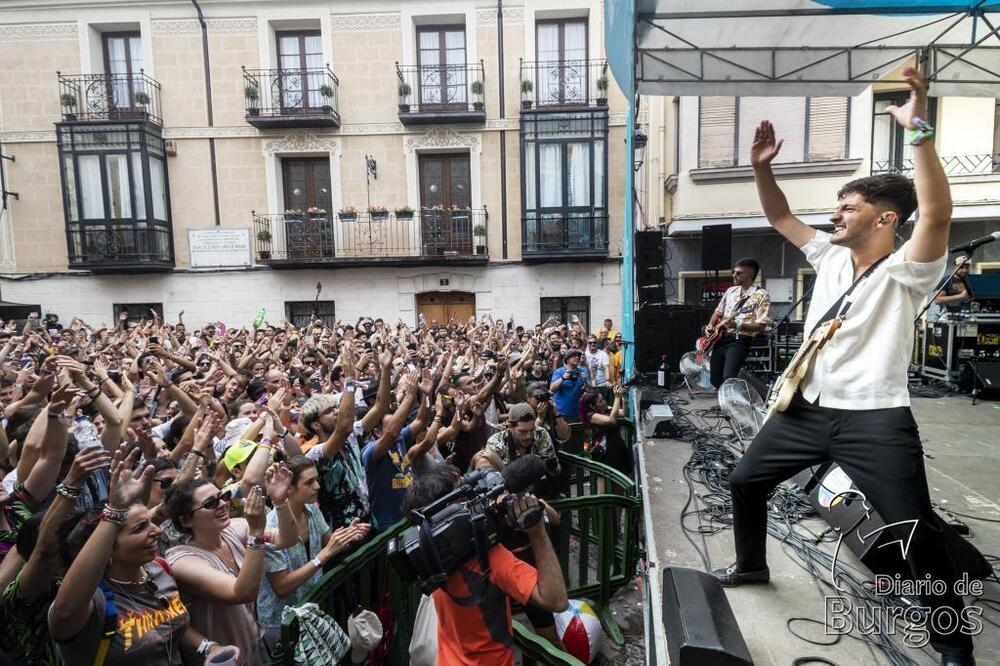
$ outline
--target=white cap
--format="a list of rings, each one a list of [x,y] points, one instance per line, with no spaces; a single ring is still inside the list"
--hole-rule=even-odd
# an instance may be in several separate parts
[[[349,618],[348,623],[348,631],[351,647],[351,657],[352,663],[361,663],[365,661],[369,652],[379,644],[383,636],[383,627],[377,615],[373,611],[363,609],[356,615]]]

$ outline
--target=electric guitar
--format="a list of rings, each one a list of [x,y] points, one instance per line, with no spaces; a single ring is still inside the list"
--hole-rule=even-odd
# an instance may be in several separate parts
[[[817,326],[808,339],[804,340],[802,344],[782,374],[777,380],[771,389],[768,399],[765,421],[775,412],[783,412],[788,408],[795,393],[804,379],[814,359],[818,353],[833,336],[842,324],[840,317],[836,317]]]
[[[714,346],[725,334],[727,330],[726,325],[743,315],[752,312],[759,304],[762,298],[762,291],[758,290],[748,297],[741,307],[731,315],[720,320],[710,334],[705,334],[699,338],[696,342],[695,348],[698,353],[699,360],[709,353]]]

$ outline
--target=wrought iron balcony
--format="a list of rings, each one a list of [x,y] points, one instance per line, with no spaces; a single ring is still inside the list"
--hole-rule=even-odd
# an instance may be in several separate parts
[[[483,62],[476,63],[440,65],[402,66],[396,63],[400,121],[406,126],[440,123],[485,123],[484,91],[485,80]]]
[[[64,122],[115,121],[121,120],[130,121],[142,120],[162,126],[160,107],[160,84],[140,71],[137,75],[113,74],[63,75],[57,71],[62,117]]]
[[[525,211],[522,221],[522,254],[525,261],[536,260],[578,260],[586,258],[602,258],[608,255],[608,216],[605,210],[565,210],[552,212]]]
[[[943,156],[939,158],[945,173],[949,176],[960,176],[981,174],[1000,173],[1000,155],[980,154],[973,155]],[[913,176],[914,171],[914,161],[910,159],[896,159],[898,160],[876,161],[872,162],[872,174],[891,173]]]
[[[135,272],[168,270],[174,267],[171,228],[169,224],[159,222],[147,225],[139,225],[132,221],[109,221],[102,223],[67,224],[68,262],[70,268],[87,269],[97,272]]]
[[[467,210],[444,210],[424,209],[407,215],[404,211],[377,213],[306,214],[298,211],[287,211],[281,214],[253,215],[256,261],[276,267],[302,267],[314,265],[373,265],[386,264],[409,265],[433,263],[485,264],[488,260],[486,241],[488,213],[485,209]]]
[[[267,69],[242,69],[247,123],[259,128],[340,127],[338,107],[339,81],[328,65],[321,68]]]
[[[606,60],[554,60],[550,61],[521,61],[520,66],[522,111],[534,109],[541,110],[555,108],[560,109],[585,106],[605,106],[607,102],[607,92],[610,79]]]

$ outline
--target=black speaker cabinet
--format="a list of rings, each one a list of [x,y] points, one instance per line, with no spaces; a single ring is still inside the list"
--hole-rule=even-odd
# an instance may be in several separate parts
[[[959,388],[962,392],[991,395],[1000,390],[1000,361],[991,361],[971,360],[965,362],[962,366],[959,378]]]
[[[652,303],[663,303],[666,299],[663,242],[662,232],[658,231],[641,231],[636,233],[636,255],[635,262],[637,298],[640,305]]]
[[[723,224],[704,226],[702,230],[702,252],[701,271],[729,271],[732,267],[731,247],[732,243],[732,224]]]
[[[669,661],[675,666],[748,666],[753,663],[744,639],[720,582],[708,573],[686,568],[668,567],[663,572],[662,611]]]
[[[708,320],[711,315],[711,309],[698,305],[668,305],[654,307],[640,308],[635,316],[636,366],[639,372],[656,372],[660,365],[662,356],[666,355],[671,371],[675,371],[683,354],[694,349],[701,328]]]

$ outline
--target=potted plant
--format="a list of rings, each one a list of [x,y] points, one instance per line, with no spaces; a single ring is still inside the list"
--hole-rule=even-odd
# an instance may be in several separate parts
[[[312,218],[322,218],[326,217],[327,213],[325,209],[318,207],[313,206],[306,209],[306,213]]]
[[[410,110],[409,97],[412,92],[411,86],[405,82],[400,82],[398,86],[399,104],[399,113],[408,113]]]
[[[134,93],[133,98],[135,103],[141,106],[144,106],[149,104],[151,100],[149,95],[143,91],[138,91]]]
[[[486,255],[486,234],[487,232],[485,224],[480,223],[473,226],[473,232],[475,239],[475,251],[476,255]]]
[[[342,221],[355,221],[357,218],[357,210],[352,206],[349,205],[344,207],[339,210],[339,219]]]
[[[71,121],[76,120],[77,116],[75,110],[77,102],[76,98],[73,94],[67,93],[63,93],[60,97],[60,101],[61,105],[64,109],[64,116],[66,120]]]
[[[470,91],[477,98],[473,103],[473,107],[475,111],[480,112],[484,111],[484,103],[482,99],[484,88],[482,81],[477,80],[470,83]]]
[[[269,260],[271,255],[270,248],[270,243],[272,239],[272,235],[270,231],[266,229],[263,229],[258,232],[256,237],[259,243],[266,247],[268,249],[260,249],[258,254],[261,261],[265,261]]]
[[[608,83],[609,83],[607,75],[601,75],[596,81],[596,86],[598,93],[597,103],[600,105],[607,105],[607,97]]]
[[[244,93],[247,104],[247,116],[257,116],[259,113],[259,108],[256,103],[259,97],[259,92],[258,87],[254,84],[249,84],[244,87]]]
[[[293,220],[302,219],[303,215],[302,210],[298,209],[285,209],[284,214],[285,218]]]
[[[388,217],[389,213],[388,209],[383,206],[371,206],[368,208],[368,212],[372,220],[384,220]]]
[[[532,100],[528,97],[533,90],[533,83],[529,80],[522,80],[520,87],[522,96],[522,109],[530,109],[532,106]]]
[[[326,84],[322,84],[318,89],[319,94],[323,97],[324,101],[322,108],[323,112],[328,114],[333,112],[333,107],[329,102],[333,97],[334,93],[332,87]]]
[[[403,206],[395,209],[394,212],[397,219],[402,220],[409,220],[413,218],[414,214],[414,210],[407,206]]]

